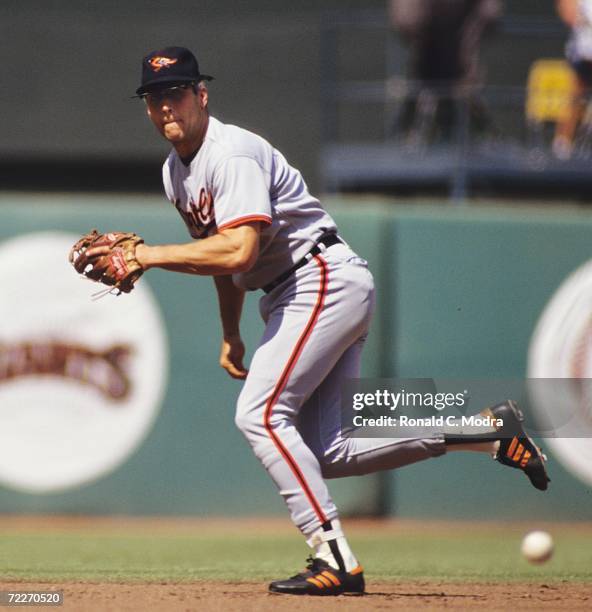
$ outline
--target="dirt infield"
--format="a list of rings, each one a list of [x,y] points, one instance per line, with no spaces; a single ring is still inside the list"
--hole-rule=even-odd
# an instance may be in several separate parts
[[[84,612],[174,611],[223,612],[278,612],[296,610],[306,610],[328,612],[339,612],[394,609],[399,610],[433,610],[443,609],[466,610],[474,609],[497,610],[590,610],[592,606],[592,585],[574,584],[532,584],[514,583],[509,585],[474,583],[476,584],[423,582],[373,583],[368,586],[368,593],[363,596],[341,596],[334,598],[305,598],[266,594],[266,585],[259,583],[226,583],[202,581],[195,583],[124,584],[116,583],[75,583],[51,584],[51,590],[64,590],[64,604],[56,610]],[[45,583],[30,583],[0,582],[0,590],[39,591],[49,588]]]
[[[403,610],[592,610],[592,579],[588,580],[591,556],[586,552],[580,559],[585,571],[578,573],[550,573],[548,578],[528,572],[517,574],[521,561],[513,549],[495,558],[489,572],[479,574],[467,572],[467,564],[440,578],[428,566],[422,567],[420,576],[411,574],[409,564],[414,559],[406,548],[408,562],[395,572],[379,574],[382,559],[374,559],[374,569],[367,567],[367,594],[363,596],[343,596],[331,598],[305,598],[267,594],[267,580],[252,580],[254,573],[243,575],[244,580],[227,581],[236,574],[220,575],[216,565],[209,564],[208,574],[201,579],[184,571],[194,569],[203,551],[203,541],[189,549],[189,563],[178,547],[195,533],[222,534],[231,541],[248,533],[250,539],[242,541],[250,560],[256,549],[271,539],[274,543],[267,553],[277,555],[275,538],[289,533],[300,547],[300,540],[287,520],[275,519],[209,519],[60,516],[46,517],[0,515],[0,560],[4,554],[3,576],[0,580],[0,591],[64,591],[64,605],[54,609],[81,612],[175,611],[234,612],[332,611]],[[464,543],[485,532],[492,536],[485,544],[492,546],[495,539],[511,537],[512,547],[531,526],[527,523],[456,523],[432,521],[358,521],[348,522],[348,531],[362,546],[364,537],[374,533],[399,551],[409,537],[414,536],[412,550],[421,558],[431,553],[439,564],[450,552],[451,540],[447,540],[435,554],[432,547],[416,549],[421,543],[430,543],[445,532],[470,537],[463,539],[462,555],[469,556]],[[128,545],[171,537],[170,547],[161,548],[165,557],[154,566],[140,551],[114,549],[113,542],[131,536],[136,537]],[[588,551],[592,538],[592,524],[549,524],[549,531],[568,537],[561,549],[576,540]],[[35,545],[55,539],[65,546],[50,549],[49,566],[44,568]],[[64,573],[73,571],[65,562],[76,554],[82,569],[90,562],[95,574]],[[145,566],[155,571],[145,580],[143,574],[121,573],[127,563],[134,569]],[[96,543],[108,539],[109,556],[97,556]],[[180,565],[179,579],[161,570],[169,564]],[[266,566],[260,575],[274,575],[277,568]],[[222,555],[217,539],[212,555],[217,558]],[[21,544],[11,557],[7,551],[14,542]],[[32,552],[18,557],[23,546]],[[471,557],[477,567],[484,559]],[[92,542],[77,548],[75,542]],[[509,576],[511,581],[500,580],[500,576]],[[504,574],[494,572],[503,567]],[[376,540],[371,548],[379,548]],[[255,558],[256,567],[262,558]]]

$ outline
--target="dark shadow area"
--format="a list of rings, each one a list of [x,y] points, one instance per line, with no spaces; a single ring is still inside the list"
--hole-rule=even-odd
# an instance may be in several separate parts
[[[23,160],[19,159],[5,160],[0,163],[0,183],[3,191],[90,192],[138,192],[163,193],[161,174],[162,159],[136,161],[120,160],[111,158],[58,160],[52,157],[47,159]]]

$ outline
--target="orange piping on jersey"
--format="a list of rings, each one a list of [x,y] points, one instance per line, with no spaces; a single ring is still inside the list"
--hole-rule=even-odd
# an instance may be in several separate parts
[[[248,223],[255,222],[259,221],[268,224],[272,224],[271,217],[264,215],[248,215],[236,219],[222,225],[218,227],[218,231],[220,231],[242,225]]]
[[[318,255],[313,258],[319,267],[321,275],[320,285],[315,306],[307,324],[304,330],[299,338],[277,383],[272,394],[267,402],[264,418],[264,426],[276,447],[290,468],[304,492],[320,522],[324,523],[328,520],[308,484],[298,465],[273,429],[270,421],[273,408],[286,385],[289,377],[294,368],[301,353],[318,319],[324,305],[327,290],[328,272],[326,262]]]

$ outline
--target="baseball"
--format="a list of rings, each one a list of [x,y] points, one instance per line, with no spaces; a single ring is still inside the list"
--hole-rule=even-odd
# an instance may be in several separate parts
[[[549,560],[553,553],[553,541],[551,536],[547,532],[541,531],[532,531],[525,536],[522,542],[521,549],[522,554],[530,563],[537,564],[541,564]]]

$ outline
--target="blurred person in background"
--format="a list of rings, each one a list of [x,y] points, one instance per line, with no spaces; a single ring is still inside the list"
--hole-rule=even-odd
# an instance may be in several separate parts
[[[556,0],[556,6],[559,16],[571,31],[566,47],[566,57],[575,74],[575,82],[573,94],[569,102],[570,109],[566,119],[558,122],[553,143],[553,153],[560,159],[569,159],[572,155],[574,139],[578,125],[581,120],[585,104],[585,98],[589,94],[592,83],[592,0]]]
[[[428,118],[431,124],[431,139],[448,141],[452,137],[459,118],[459,102],[463,100],[467,102],[472,127],[482,132],[488,128],[490,123],[478,91],[483,81],[483,72],[479,60],[480,45],[484,34],[497,23],[503,11],[502,0],[389,0],[390,21],[394,29],[402,35],[410,48],[408,76],[413,84],[404,101],[394,130],[411,137],[418,131],[418,125]]]

